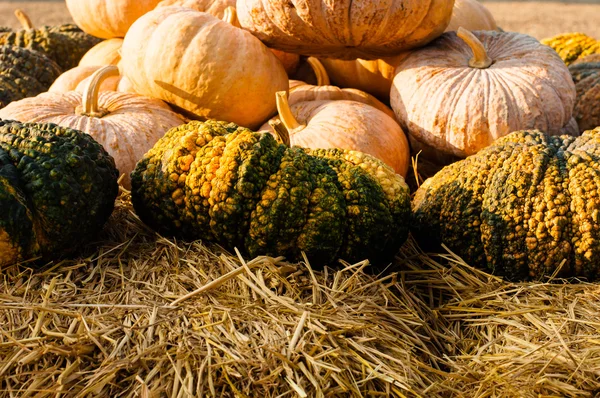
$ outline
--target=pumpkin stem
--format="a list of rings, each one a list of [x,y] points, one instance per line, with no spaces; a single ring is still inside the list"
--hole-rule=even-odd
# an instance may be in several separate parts
[[[117,66],[113,65],[109,65],[99,69],[91,75],[90,79],[83,92],[83,105],[80,114],[84,116],[95,117],[101,117],[107,114],[106,111],[98,107],[98,100],[100,85],[106,78],[119,75],[119,70]]]
[[[268,123],[272,128],[276,136],[278,141],[288,147],[291,145],[290,137],[289,132],[281,120],[276,119],[268,121]]]
[[[471,49],[473,53],[473,57],[469,61],[469,66],[474,68],[485,69],[489,67],[493,62],[491,58],[489,57],[485,48],[479,39],[468,30],[461,27],[459,27],[457,31],[457,36],[461,38]]]
[[[238,19],[237,14],[236,8],[232,6],[228,6],[224,11],[224,15],[222,20],[237,28],[241,28],[241,26]]]
[[[15,9],[14,14],[24,29],[34,29],[34,25],[29,17],[24,11],[20,9]]]
[[[280,91],[276,93],[276,101],[278,113],[281,120],[286,129],[292,134],[296,132],[305,128],[306,126],[299,123],[296,119],[292,113],[291,108],[289,104],[286,91]]]
[[[330,85],[330,80],[327,72],[325,68],[321,62],[316,58],[312,57],[308,57],[306,61],[311,67],[317,79],[317,86]]]

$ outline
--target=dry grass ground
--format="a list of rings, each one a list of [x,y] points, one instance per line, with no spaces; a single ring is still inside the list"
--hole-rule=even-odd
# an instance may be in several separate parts
[[[572,1],[499,1],[485,1],[486,6],[493,12],[500,26],[509,31],[516,31],[529,34],[539,39],[563,32],[574,31],[579,31],[600,39],[600,0]],[[0,1],[0,26],[19,27],[12,14],[13,10],[17,7],[23,8],[31,17],[35,24],[55,24],[71,21],[64,1]]]

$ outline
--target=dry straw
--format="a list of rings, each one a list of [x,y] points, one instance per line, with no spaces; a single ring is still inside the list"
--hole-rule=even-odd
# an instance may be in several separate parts
[[[454,255],[426,256],[410,240],[396,258],[400,272],[380,277],[369,275],[369,263],[341,264],[336,269],[314,270],[309,263],[291,264],[280,258],[259,257],[251,261],[200,242],[180,242],[157,236],[138,220],[124,195],[100,241],[86,249],[82,258],[49,265],[38,272],[15,267],[3,271],[0,292],[0,397],[77,397],[100,396],[129,397],[378,397],[445,397],[591,397],[600,389],[600,289],[591,284],[539,283],[511,284],[469,267]]]

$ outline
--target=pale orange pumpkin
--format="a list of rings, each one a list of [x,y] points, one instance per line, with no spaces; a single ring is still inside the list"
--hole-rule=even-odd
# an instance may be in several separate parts
[[[122,38],[111,38],[103,41],[96,45],[86,52],[80,61],[78,66],[94,66],[117,65],[121,59],[120,51],[122,46],[123,40]]]
[[[259,38],[270,47],[285,51],[307,55],[345,59],[374,59],[395,55],[404,50],[421,46],[427,43],[443,33],[450,20],[454,0],[365,0],[343,1],[300,0],[292,2],[287,0],[237,0],[237,8],[241,25]]]
[[[492,14],[483,4],[476,0],[455,0],[452,17],[449,24],[446,28],[446,32],[451,31],[455,31],[460,27],[471,31],[476,30],[497,30],[498,27]]]
[[[100,82],[109,77],[118,75],[117,66],[106,66],[96,71],[83,94],[76,91],[61,93],[49,92],[11,103],[0,111],[0,118],[25,122],[48,122],[76,129],[89,134],[102,145],[113,158],[119,171],[126,174],[122,185],[129,187],[129,175],[138,160],[171,128],[184,123],[184,119],[175,113],[162,101],[133,94],[108,91],[99,92]]]
[[[391,104],[401,124],[411,137],[411,142],[415,141],[437,153],[464,157],[478,152],[498,138],[517,130],[538,129],[552,135],[559,134],[564,126],[570,122],[575,98],[575,87],[567,68],[555,52],[530,36],[511,32],[477,31],[473,33],[461,28],[457,32],[448,32],[425,48],[413,51],[399,66],[391,91]]]
[[[133,24],[125,38],[122,49],[121,72],[130,82],[134,90],[138,93],[163,100],[175,106],[183,113],[193,119],[214,119],[233,122],[249,128],[255,128],[276,112],[275,93],[289,88],[288,78],[283,66],[268,48],[248,32],[233,26],[209,14],[182,7],[160,7],[146,14]]]
[[[61,93],[78,90],[83,93],[83,89],[81,85],[82,82],[86,81],[98,70],[102,68],[102,66],[78,66],[61,74],[54,82],[48,91],[53,92]],[[115,91],[117,88],[120,80],[120,76],[109,76],[102,80],[99,91]]]
[[[225,10],[229,7],[236,7],[236,0],[163,0],[158,3],[157,7],[177,6],[190,8],[195,10],[208,13],[220,19],[223,19],[225,15]]]
[[[359,59],[355,60],[342,60],[325,58],[321,59],[333,84],[342,87],[349,87],[356,88],[374,95],[384,101],[388,102],[393,79],[397,67],[410,52],[405,52],[398,55],[376,60]],[[497,30],[497,25],[489,10],[477,0],[455,0],[451,20],[445,31],[454,31],[460,27],[470,30]]]
[[[300,60],[300,56],[297,54],[281,51],[274,49],[270,49],[273,54],[277,57],[284,67],[288,76],[293,74],[296,70],[299,64]],[[236,27],[241,28],[237,15],[237,12],[234,6],[228,6],[224,11],[223,20]]]
[[[394,169],[396,173],[406,177],[410,160],[409,144],[405,135],[398,123],[390,116],[384,112],[372,106],[361,102],[348,100],[317,100],[303,101],[290,105],[286,92],[278,92],[277,97],[277,104],[279,115],[261,127],[261,130],[274,132],[272,124],[280,120],[288,131],[290,144],[308,148],[338,148],[359,151],[375,156]]]
[[[156,7],[160,0],[66,0],[66,4],[70,14],[77,25],[85,32],[94,36],[106,39],[117,37],[124,37],[130,26],[140,17]]]

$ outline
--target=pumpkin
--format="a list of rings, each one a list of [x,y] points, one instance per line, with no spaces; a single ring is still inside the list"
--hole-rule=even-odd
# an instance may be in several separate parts
[[[42,54],[26,48],[10,46],[0,46],[0,108],[2,108],[11,102],[27,97],[34,96],[47,90],[55,79],[60,75],[61,69],[57,64]]]
[[[288,77],[282,65],[269,49],[249,33],[205,13],[182,7],[161,7],[146,14],[133,24],[123,43],[120,70],[137,93],[161,99],[175,106],[183,113],[193,119],[216,119],[230,121],[249,127],[258,127],[276,111],[275,92],[288,89]],[[235,42],[235,52],[231,46]]]
[[[600,227],[598,223],[600,204],[599,166],[600,152],[600,129],[584,132],[581,137],[561,136],[550,136],[539,131],[519,131],[499,139],[494,144],[475,155],[446,167],[439,173],[424,183],[416,193],[413,202],[414,214],[411,231],[425,250],[434,250],[442,243],[470,264],[511,279],[518,280],[554,275],[561,277],[579,276],[597,280],[600,276]]]
[[[229,7],[236,7],[236,0],[163,0],[158,3],[157,7],[166,7],[170,6],[187,7],[199,11],[208,13],[220,19],[225,18],[225,10]]]
[[[451,31],[455,31],[462,27],[469,30],[497,30],[498,27],[494,18],[490,11],[481,3],[477,0],[455,0],[452,16],[449,24],[446,28],[446,32]]]
[[[102,66],[78,66],[63,73],[56,79],[48,91],[53,92],[62,93],[76,90],[82,92],[83,92],[82,82],[86,81],[93,73],[102,68]],[[116,91],[120,80],[120,76],[112,76],[103,79],[98,91]]]
[[[273,54],[277,57],[284,67],[288,76],[293,74],[296,70],[298,66],[300,61],[300,57],[298,54],[290,53],[273,49],[270,49]],[[225,21],[236,27],[241,28],[239,21],[237,17],[237,13],[235,7],[230,6],[225,9],[223,19]]]
[[[600,53],[580,59],[569,66],[569,70],[575,83],[577,95],[576,101],[573,113],[581,132],[586,130],[595,128],[600,126]],[[598,61],[594,61],[597,57]]]
[[[0,33],[0,45],[9,45],[22,47],[37,51],[42,53],[54,61],[61,67],[63,71],[77,66],[80,60],[87,51],[101,41],[98,38],[88,35],[76,26],[72,24],[67,24],[55,26],[46,26],[39,28],[35,28],[28,16],[22,10],[16,9],[15,14],[23,26],[22,30],[14,32],[8,32]]]
[[[326,86],[330,85],[329,77],[322,63],[316,58],[309,57],[304,60],[296,75],[302,75],[302,80],[293,79],[289,80],[289,91],[291,92],[295,87],[305,85],[309,85],[308,80],[314,80],[317,86]],[[307,68],[304,68],[306,64]]]
[[[74,251],[95,237],[111,214],[118,191],[117,179],[118,174],[113,160],[93,138],[79,131],[46,123],[20,123],[8,120],[0,121],[0,209],[0,267],[11,265],[23,260],[38,258],[48,261]]]
[[[365,154],[337,149],[325,150],[310,150],[278,144],[272,135],[264,132],[254,132],[231,123],[212,121],[203,122],[193,121],[169,131],[140,161],[132,174],[132,202],[136,212],[145,223],[164,234],[217,242],[228,249],[238,248],[249,255],[284,255],[290,260],[301,260],[303,251],[316,267],[340,258],[351,261],[368,258],[375,262],[389,261],[407,237],[410,202],[409,190],[403,179],[380,161]]]
[[[332,93],[325,92],[324,98],[331,98],[327,100],[318,100],[318,92],[312,94],[313,99],[296,102],[290,106],[285,92],[278,92],[277,97],[277,103],[279,116],[271,121],[281,120],[288,132],[290,144],[308,148],[323,148],[327,149],[336,148],[364,152],[381,160],[399,174],[406,177],[410,160],[410,154],[408,142],[404,133],[396,121],[391,116],[371,105],[353,100],[335,99]],[[273,131],[268,124],[263,126],[260,130]]]
[[[140,17],[156,7],[160,0],[66,0],[66,4],[70,14],[77,25],[85,32],[96,37],[107,39],[118,37],[124,37],[131,25]]]
[[[575,87],[568,70],[562,61],[553,50],[529,36],[510,32],[480,31],[472,33],[462,28],[455,32],[448,32],[426,48],[413,51],[398,67],[391,93],[391,104],[401,125],[413,140],[434,153],[464,157],[476,153],[497,139],[514,131],[526,129],[539,129],[551,135],[557,135],[570,120],[575,99]]]
[[[592,54],[600,53],[600,42],[593,38],[582,33],[565,33],[550,38],[542,39],[541,43],[549,46],[555,50],[567,65],[569,65],[580,58],[582,58]]]
[[[119,38],[113,38],[102,41],[86,52],[80,61],[78,66],[94,66],[117,65],[120,61],[121,57],[120,52],[121,46],[122,48],[123,39]]]
[[[321,59],[333,84],[342,87],[352,87],[369,93],[384,101],[389,101],[391,87],[397,66],[405,59],[409,52],[405,52],[398,55],[375,60],[358,59],[354,60],[344,60],[325,58]],[[495,20],[487,8],[477,0],[455,0],[451,20],[445,31],[454,31],[461,27],[470,30],[498,30]]]
[[[404,50],[421,46],[427,43],[443,33],[450,20],[454,0],[434,0],[428,1],[406,0],[366,0],[325,2],[314,0],[301,0],[293,2],[286,0],[238,0],[237,9],[242,27],[250,31],[270,47],[284,51],[319,57],[346,59],[374,59],[395,55]]]
[[[99,92],[100,83],[108,77],[118,75],[117,66],[107,66],[95,71],[83,94],[76,91],[61,93],[50,92],[41,94],[35,97],[14,102],[0,111],[0,118],[17,120],[24,122],[46,122],[80,130],[94,137],[108,152],[114,158],[119,171],[126,174],[123,185],[129,187],[129,175],[136,163],[168,129],[183,124],[184,120],[161,101],[133,94],[108,91]]]

